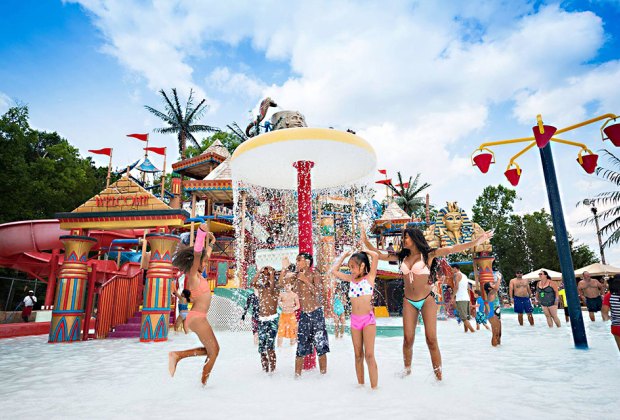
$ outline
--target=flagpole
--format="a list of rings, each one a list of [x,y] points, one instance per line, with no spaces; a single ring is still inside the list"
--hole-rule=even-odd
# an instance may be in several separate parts
[[[165,195],[165,185],[166,165],[166,156],[167,148],[164,148],[164,157],[163,170],[161,182],[161,199],[163,202]]]
[[[110,150],[109,161],[108,170],[107,174],[106,183],[106,188],[108,188],[110,183],[111,170],[112,162],[112,155],[113,149]]]
[[[146,144],[145,153],[145,157],[144,155],[145,161],[148,159],[148,135],[147,133],[146,140]],[[146,185],[146,172],[143,171],[142,174],[142,181],[145,187]]]

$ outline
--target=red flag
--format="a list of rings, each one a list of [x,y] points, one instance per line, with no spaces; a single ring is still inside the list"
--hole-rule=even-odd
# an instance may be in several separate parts
[[[104,148],[100,149],[88,150],[90,152],[96,154],[100,154],[104,155],[111,156],[112,150],[114,149],[110,148]]]
[[[144,134],[137,134],[133,133],[135,134],[128,134],[127,137],[131,137],[144,141],[148,141],[148,133]]]
[[[394,185],[397,187],[402,187],[406,189],[409,188],[409,184],[408,182],[406,183]]]
[[[166,147],[145,147],[144,150],[153,152],[161,155],[165,155],[166,153]]]
[[[376,181],[376,183],[386,185],[391,185],[392,181],[391,179],[385,179],[387,180],[382,180]]]
[[[384,169],[380,169],[377,171],[381,174],[386,175],[387,173],[388,172]]]

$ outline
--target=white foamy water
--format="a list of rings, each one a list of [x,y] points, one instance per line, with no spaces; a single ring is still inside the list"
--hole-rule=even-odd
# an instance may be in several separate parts
[[[145,344],[132,340],[98,340],[72,344],[48,345],[44,336],[0,340],[0,418],[127,418],[270,419],[343,418],[354,415],[356,419],[421,418],[531,418],[542,415],[546,418],[611,418],[618,410],[617,398],[620,393],[620,357],[607,323],[586,321],[590,350],[574,350],[570,327],[563,324],[562,329],[548,329],[541,314],[536,317],[536,327],[518,327],[515,315],[503,318],[504,331],[501,348],[491,348],[489,330],[465,335],[454,320],[438,322],[439,342],[443,357],[444,381],[438,384],[434,379],[422,329],[418,331],[414,348],[413,374],[403,379],[396,376],[402,367],[402,338],[376,338],[376,355],[379,368],[379,390],[357,388],[354,370],[352,345],[349,336],[337,341],[330,336],[331,352],[328,356],[328,374],[323,376],[311,370],[300,381],[293,378],[294,349],[287,346],[278,350],[278,371],[272,376],[261,373],[258,354],[249,332],[215,332],[222,349],[206,389],[199,384],[203,358],[186,359],[180,362],[174,379],[169,377],[167,369],[167,351],[199,346],[196,336],[171,333],[169,342]]]

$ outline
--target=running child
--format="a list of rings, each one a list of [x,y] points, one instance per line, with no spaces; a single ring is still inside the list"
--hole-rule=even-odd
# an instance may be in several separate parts
[[[190,291],[193,302],[192,310],[187,313],[186,322],[188,326],[198,337],[204,346],[182,351],[175,351],[169,352],[169,375],[174,376],[178,362],[186,357],[207,356],[202,370],[201,381],[205,386],[219,353],[219,345],[212,328],[207,319],[207,314],[211,301],[211,291],[209,283],[201,274],[206,267],[211,255],[213,245],[215,238],[209,230],[209,225],[203,222],[196,232],[196,239],[193,247],[183,246],[177,250],[172,259],[172,264],[184,272],[187,286]]]
[[[351,308],[350,325],[355,357],[355,366],[358,384],[364,385],[364,358],[368,369],[371,387],[376,390],[378,383],[378,369],[374,354],[376,330],[376,323],[372,301],[378,262],[378,253],[366,250],[355,253],[349,251],[341,256],[331,269],[331,274],[341,280],[350,282],[349,297],[351,301]],[[350,256],[348,266],[352,274],[345,274],[340,272],[340,268],[345,259]]]

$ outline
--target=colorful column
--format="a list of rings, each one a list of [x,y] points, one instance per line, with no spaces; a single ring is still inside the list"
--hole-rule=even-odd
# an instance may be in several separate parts
[[[298,170],[298,231],[299,253],[306,253],[313,254],[312,233],[312,217],[311,194],[311,170],[314,165],[312,161],[299,161],[292,164]],[[314,353],[305,357],[304,360],[303,369],[308,370],[316,367],[316,351]]]
[[[312,217],[311,194],[311,176],[310,172],[315,163],[309,161],[299,161],[292,164],[298,170],[298,221],[299,225],[298,229],[299,237],[299,253],[306,252],[313,255],[312,232]]]
[[[489,282],[493,282],[494,280],[492,265],[495,257],[484,255],[479,255],[473,258],[474,270],[478,278],[481,295],[483,299],[487,300],[486,293],[484,290],[484,285]]]
[[[326,318],[332,316],[333,309],[332,305],[331,278],[328,274],[331,265],[335,257],[335,241],[334,216],[325,216],[320,219],[320,241],[319,270],[320,274],[325,276],[324,285],[324,289],[326,293],[323,304]]]
[[[145,236],[149,245],[151,254],[144,292],[140,338],[140,342],[161,341],[167,340],[170,314],[171,296],[171,284],[175,277],[172,262],[172,256],[179,242],[179,236],[167,234],[149,234]]]
[[[59,237],[65,248],[64,261],[59,272],[49,337],[48,343],[79,341],[84,313],[84,303],[88,274],[87,262],[90,249],[96,244],[97,239],[85,236],[68,235]]]

